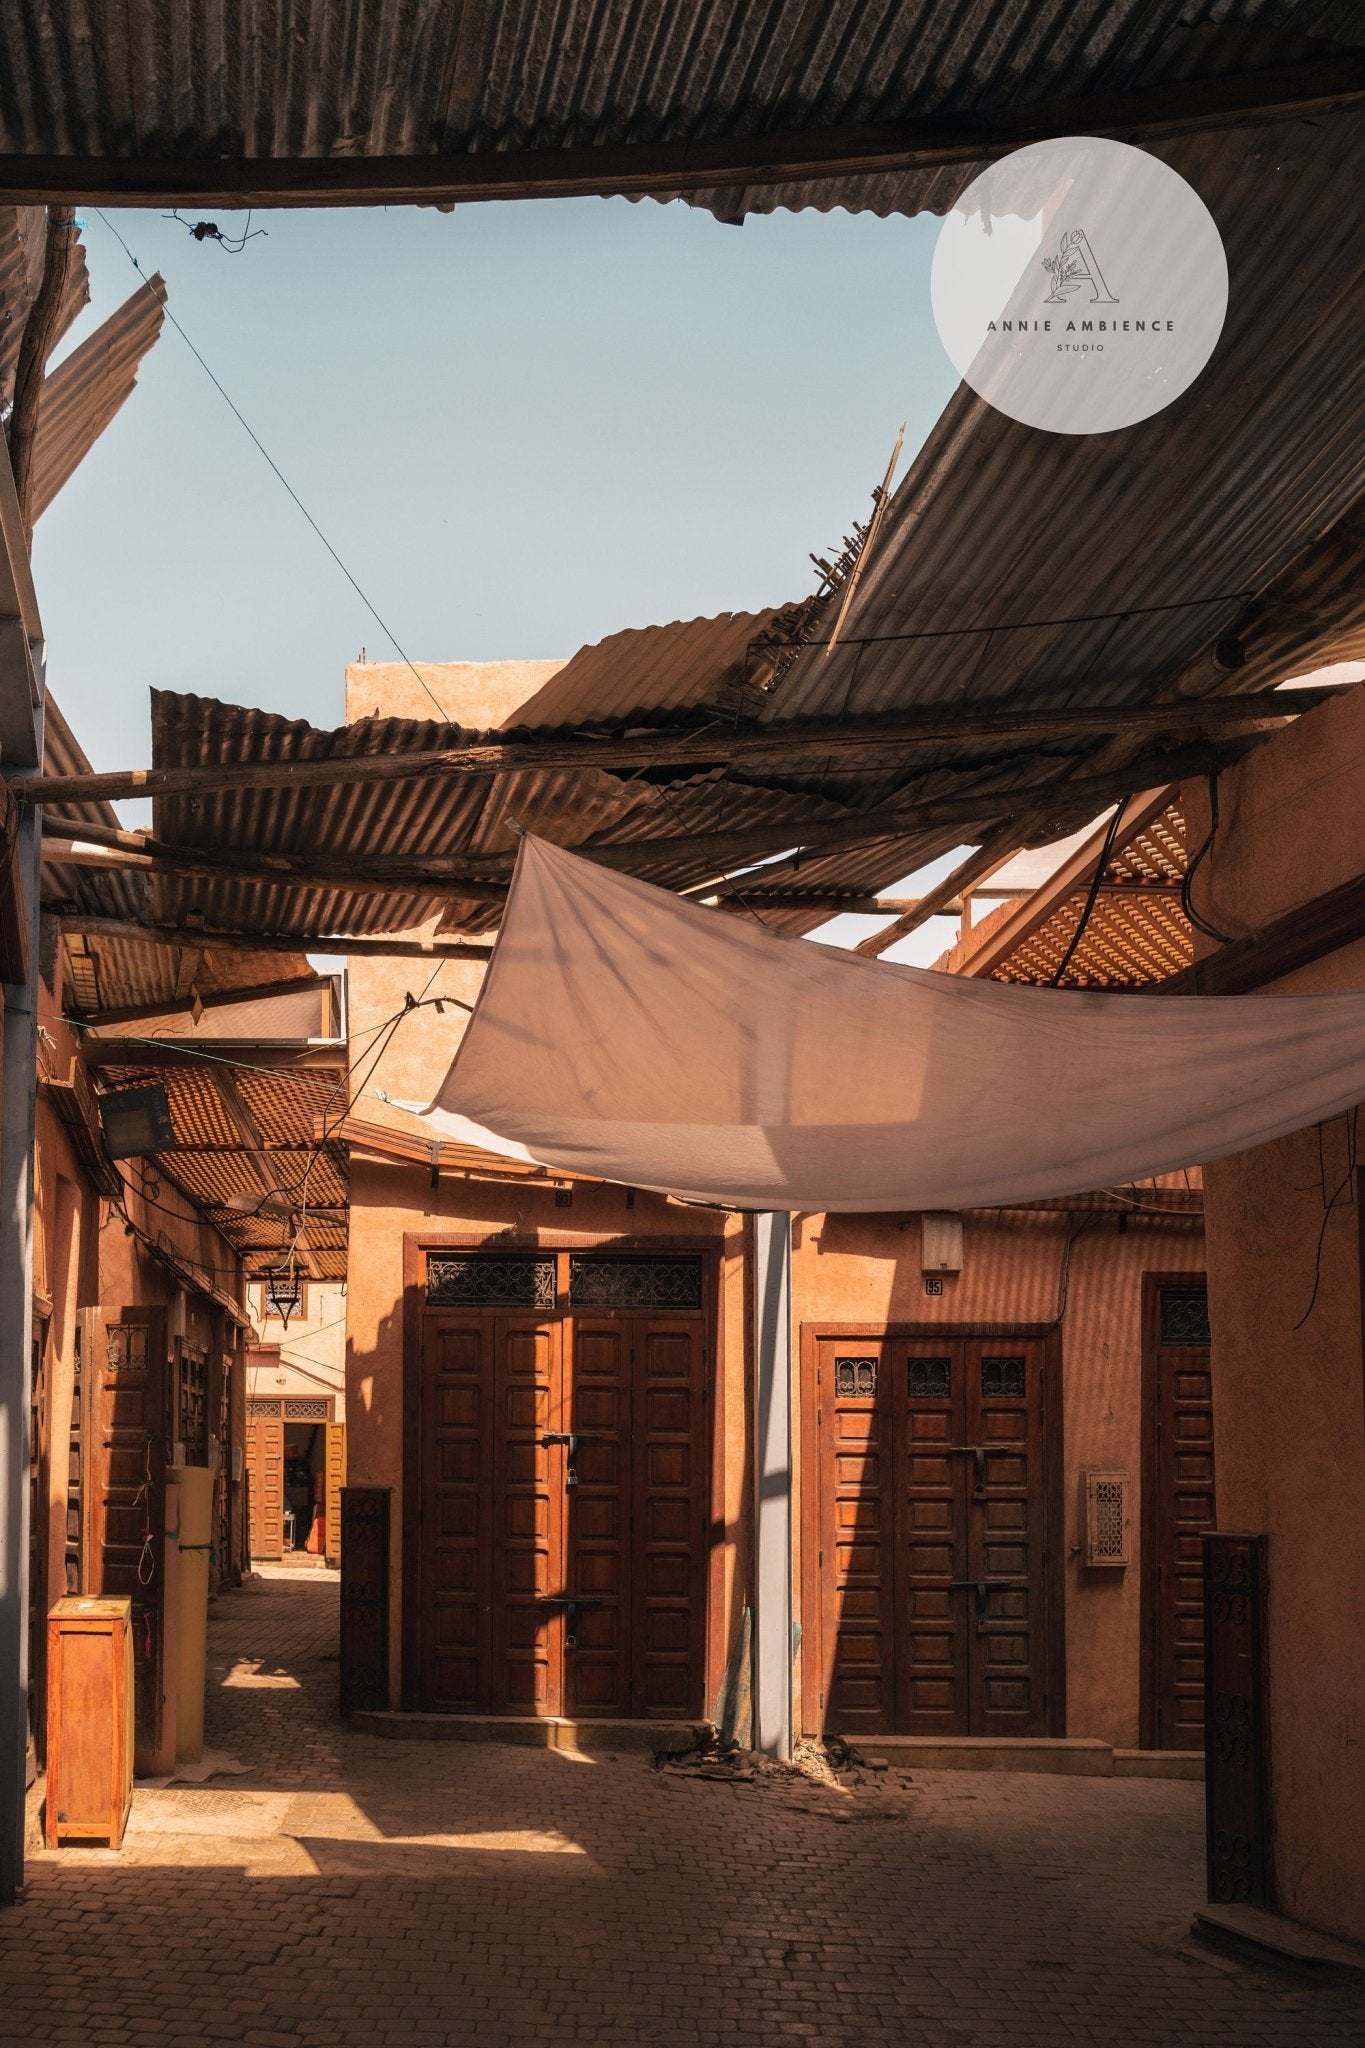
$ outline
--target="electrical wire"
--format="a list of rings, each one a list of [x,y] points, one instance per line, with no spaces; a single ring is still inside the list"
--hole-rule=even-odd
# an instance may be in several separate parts
[[[1171,601],[1160,604],[1127,607],[1116,610],[1035,620],[982,624],[962,627],[861,635],[846,634],[839,636],[841,646],[899,644],[930,640],[961,639],[984,633],[1042,630],[1075,625],[1098,624],[1222,605],[1246,605],[1254,593],[1235,592]],[[803,644],[808,647],[825,646],[825,641],[812,640]]]
[[[1208,774],[1210,821],[1208,834],[1195,856],[1188,861],[1180,886],[1181,908],[1188,921],[1202,934],[1222,944],[1233,943],[1230,935],[1222,932],[1194,909],[1192,898],[1192,885],[1196,873],[1212,849],[1219,827],[1220,819],[1218,785],[1218,773],[1215,769]]]
[[[1325,1200],[1322,1220],[1315,1249],[1313,1285],[1307,1307],[1292,1327],[1295,1333],[1304,1327],[1311,1315],[1318,1299],[1321,1283],[1323,1254],[1327,1229],[1336,1206],[1342,1195],[1355,1178],[1357,1163],[1358,1109],[1353,1108],[1345,1113],[1345,1125],[1347,1141],[1347,1170],[1329,1200]],[[1318,1125],[1319,1145],[1321,1149],[1323,1126]]]
[[[1054,988],[1058,988],[1088,926],[1096,904],[1103,879],[1111,855],[1121,815],[1130,799],[1124,795],[1116,804],[1097,861],[1087,897],[1075,929],[1065,949],[1061,960],[1048,985]]]
[[[306,521],[438,712],[444,724],[453,722],[389,626],[228,392],[206,361],[168,304],[161,301],[164,317],[176,331]],[[140,261],[103,211],[97,207],[92,211],[118,243],[144,284],[149,284]]]

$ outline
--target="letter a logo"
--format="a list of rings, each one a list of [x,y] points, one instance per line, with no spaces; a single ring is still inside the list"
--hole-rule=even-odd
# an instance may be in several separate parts
[[[1043,303],[1058,304],[1066,303],[1069,295],[1089,285],[1091,304],[1118,304],[1118,299],[1109,290],[1083,228],[1074,228],[1062,235],[1059,254],[1042,258],[1043,267],[1051,274],[1052,288]]]

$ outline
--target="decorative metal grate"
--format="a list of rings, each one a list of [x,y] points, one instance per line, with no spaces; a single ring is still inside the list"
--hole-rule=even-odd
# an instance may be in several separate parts
[[[146,1324],[111,1324],[106,1327],[107,1368],[110,1379],[144,1381],[148,1372],[149,1330]]]
[[[1203,1288],[1164,1288],[1159,1291],[1161,1346],[1172,1348],[1208,1348],[1211,1343],[1207,1291]]]
[[[1124,1547],[1125,1502],[1123,1484],[1113,1481],[1101,1481],[1096,1485],[1095,1500],[1095,1548],[1097,1555],[1108,1557],[1120,1555]]]
[[[699,1310],[702,1306],[701,1257],[613,1258],[585,1256],[570,1257],[569,1301],[574,1308]]]
[[[985,1397],[1022,1398],[1026,1393],[1025,1360],[1022,1356],[983,1356],[981,1363],[981,1394]]]
[[[835,1362],[835,1393],[840,1398],[870,1399],[876,1397],[878,1376],[878,1361],[875,1357],[836,1357]]]
[[[246,1405],[247,1419],[266,1419],[279,1420],[281,1404],[278,1399],[249,1398]]]
[[[187,1465],[204,1466],[209,1462],[207,1389],[207,1353],[200,1347],[182,1341],[178,1379],[179,1407],[179,1439],[183,1447],[184,1460]]]
[[[951,1360],[947,1357],[921,1358],[913,1357],[908,1360],[908,1394],[911,1399],[947,1399],[951,1393]]]
[[[426,1300],[432,1306],[476,1306],[553,1309],[556,1303],[555,1262],[553,1258],[499,1254],[427,1254]]]
[[[326,1422],[330,1419],[331,1403],[327,1398],[286,1400],[284,1407],[284,1420],[289,1421],[319,1421]]]

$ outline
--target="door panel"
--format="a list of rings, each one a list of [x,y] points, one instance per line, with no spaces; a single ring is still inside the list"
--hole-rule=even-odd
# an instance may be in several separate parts
[[[328,1423],[326,1427],[325,1454],[326,1485],[325,1506],[325,1555],[330,1565],[339,1563],[341,1548],[341,1492],[346,1483],[346,1425]]]
[[[436,1710],[486,1711],[490,1689],[487,1588],[491,1566],[491,1490],[488,1453],[492,1431],[494,1325],[491,1318],[446,1313],[426,1316],[423,1333],[420,1433],[420,1521],[422,1564],[419,1610],[421,1705]]]
[[[706,1508],[708,1499],[702,1327],[699,1318],[638,1317],[633,1320],[634,1535],[631,1556],[632,1602],[632,1712],[638,1716],[691,1716],[701,1712],[705,1611],[704,1588]]]
[[[1199,1750],[1204,1744],[1204,1652],[1203,1535],[1216,1526],[1211,1361],[1205,1282],[1198,1275],[1177,1283],[1153,1285],[1149,1300],[1148,1439],[1147,1479],[1153,1497],[1144,1504],[1144,1601],[1149,1619],[1148,1741],[1160,1749]]]
[[[246,1454],[250,1524],[249,1549],[252,1560],[278,1561],[283,1555],[283,1453],[284,1435],[279,1402],[249,1402],[246,1438]]]
[[[970,1578],[985,1588],[984,1597],[973,1588],[970,1597],[977,1611],[970,1627],[972,1734],[1016,1736],[1045,1734],[1046,1653],[1042,1457],[1041,1345],[992,1340],[964,1345],[968,1442],[982,1451],[962,1459],[970,1488]]]
[[[960,1583],[968,1574],[966,1489],[964,1362],[960,1345],[930,1340],[892,1344],[893,1427],[898,1441],[897,1554],[901,1567],[895,1628],[901,1639],[895,1727],[922,1734],[965,1732],[970,1709],[972,1611]]]
[[[493,1708],[517,1715],[560,1712],[558,1677],[551,1670],[551,1656],[561,1623],[545,1603],[562,1589],[563,1450],[541,1440],[561,1427],[560,1326],[551,1319],[506,1317],[494,1321],[493,1368],[497,1385],[493,1480],[495,1533],[493,1567]]]
[[[822,1726],[832,1732],[1033,1735],[1047,1733],[1047,1679],[1043,1346],[1035,1339],[967,1339],[930,1335],[902,1338],[820,1338],[816,1348],[816,1471],[820,1494],[818,1708]]]
[[[629,1465],[632,1441],[632,1320],[578,1318],[572,1325],[573,1385],[567,1429],[574,1434],[573,1465],[568,1467],[568,1446],[563,1452],[567,1481],[568,1559],[561,1590],[576,1605],[564,1615],[566,1697],[570,1714],[626,1714],[630,1695],[630,1621],[629,1579],[632,1543]]]

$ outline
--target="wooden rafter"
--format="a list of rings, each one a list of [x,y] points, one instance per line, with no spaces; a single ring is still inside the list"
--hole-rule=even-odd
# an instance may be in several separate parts
[[[606,735],[586,731],[562,738],[482,741],[417,752],[344,755],[281,761],[241,761],[73,775],[32,775],[15,779],[14,792],[29,802],[49,804],[195,795],[236,790],[259,791],[439,777],[485,777],[518,770],[609,771],[680,766],[707,767],[777,756],[827,765],[831,754],[975,744],[1226,733],[1274,729],[1353,685],[1337,685],[1121,706],[1012,707],[891,714],[840,721],[809,720],[739,729],[721,724],[705,730],[675,727]],[[72,836],[92,837],[71,820]]]

